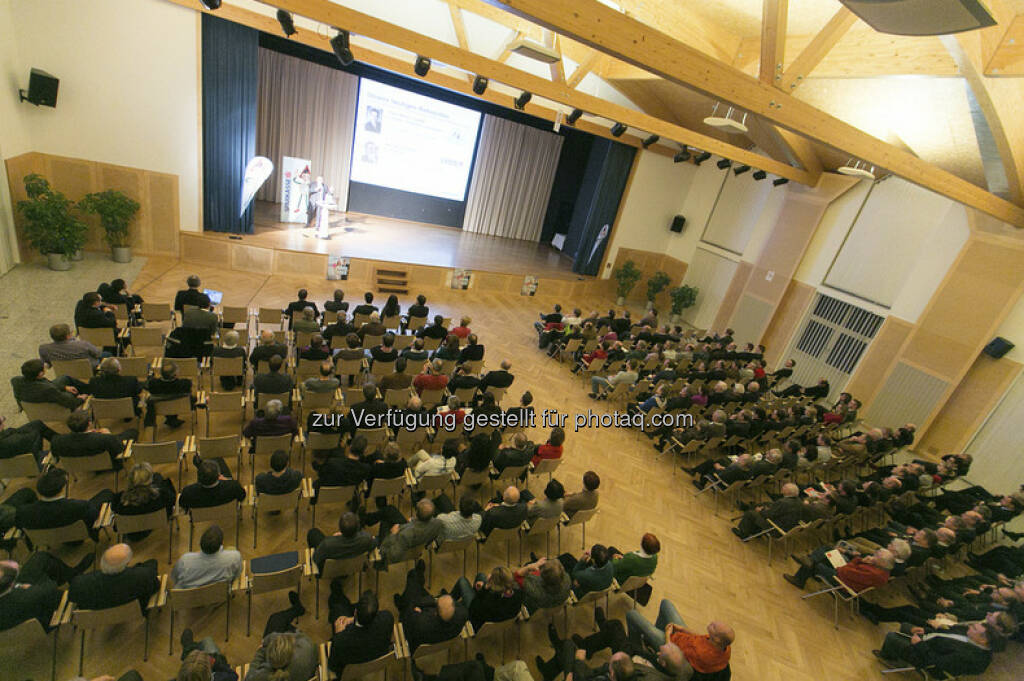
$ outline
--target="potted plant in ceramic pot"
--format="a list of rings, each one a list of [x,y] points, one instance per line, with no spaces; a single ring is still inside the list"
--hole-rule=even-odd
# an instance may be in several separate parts
[[[616,306],[623,306],[626,298],[642,276],[642,272],[636,266],[632,260],[628,260],[613,272],[613,276],[616,280],[616,291],[617,295]]]
[[[671,301],[671,322],[677,325],[684,310],[694,305],[700,288],[686,285],[681,286],[670,289],[669,294]]]
[[[61,271],[70,269],[72,256],[85,245],[88,225],[73,213],[74,203],[62,193],[51,188],[47,180],[34,172],[23,179],[28,199],[18,201],[17,208],[23,219],[23,231],[31,246],[46,256],[50,269]]]
[[[105,234],[105,239],[111,248],[113,261],[121,263],[131,262],[131,241],[130,226],[140,208],[140,204],[119,190],[105,190],[105,191],[87,194],[78,203],[79,208],[88,213],[98,215]]]
[[[647,297],[648,301],[646,306],[648,310],[652,309],[657,295],[669,285],[670,281],[670,277],[663,271],[657,271],[647,280]]]

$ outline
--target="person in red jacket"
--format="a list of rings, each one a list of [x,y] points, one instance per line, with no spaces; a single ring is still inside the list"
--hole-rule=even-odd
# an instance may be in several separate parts
[[[577,373],[583,369],[589,367],[593,360],[598,359],[606,359],[608,355],[607,351],[609,347],[609,342],[602,342],[599,346],[595,348],[593,352],[588,354],[584,354],[577,366],[573,369],[573,373]]]
[[[413,380],[413,386],[419,396],[426,390],[444,390],[447,386],[449,377],[443,374],[443,363],[441,359],[436,359],[425,366],[425,373],[417,375]]]
[[[535,466],[542,460],[547,459],[556,459],[561,458],[563,451],[563,446],[565,438],[565,433],[563,429],[559,427],[554,427],[547,442],[539,446],[530,462]]]
[[[795,575],[784,575],[785,579],[802,590],[807,579],[815,574],[826,579],[830,582],[836,577],[857,594],[871,588],[877,588],[887,583],[895,562],[893,554],[887,549],[880,549],[870,556],[863,557],[846,544],[840,544],[837,548],[849,561],[836,570],[825,554],[832,549],[828,546],[819,548],[807,557],[799,561],[802,565]]]

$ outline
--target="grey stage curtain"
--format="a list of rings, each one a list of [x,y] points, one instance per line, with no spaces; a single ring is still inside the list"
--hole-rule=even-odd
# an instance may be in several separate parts
[[[463,230],[495,236],[533,241],[539,240],[563,141],[562,137],[546,131],[491,116],[485,116],[467,201]]]
[[[259,49],[259,98],[256,152],[275,163],[275,171],[257,195],[258,199],[279,202],[282,178],[278,170],[282,156],[310,159],[312,176],[322,175],[327,184],[334,187],[334,195],[341,211],[347,208],[350,162],[358,88],[358,76],[265,49]]]

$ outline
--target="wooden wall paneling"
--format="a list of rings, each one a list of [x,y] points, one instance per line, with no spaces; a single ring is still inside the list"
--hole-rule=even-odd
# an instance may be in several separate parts
[[[62,192],[71,200],[76,202],[97,188],[98,183],[96,163],[77,159],[46,155],[46,170],[44,174],[54,188]],[[101,234],[102,230],[97,216],[85,214],[78,214],[88,225],[88,231],[85,250],[100,250],[106,246]]]
[[[142,253],[151,251],[152,241],[150,226],[151,214],[148,204],[148,196],[144,196],[146,183],[143,171],[107,164],[96,164],[98,173],[97,184],[97,190],[119,190],[140,204],[140,208],[132,225],[130,231],[133,246],[136,252]],[[101,238],[98,245],[105,247],[107,242]],[[97,230],[102,234],[102,228],[97,221]]]
[[[34,173],[43,175],[47,172],[45,160],[42,154],[34,152],[28,152],[5,160],[5,162],[12,205],[19,258],[23,262],[42,257],[28,246],[25,240],[20,213],[17,208],[17,202],[27,198],[24,186],[24,176]]]
[[[274,249],[237,244],[233,244],[231,248],[231,268],[242,271],[267,274],[273,272],[274,258]]]
[[[996,359],[983,354],[978,356],[965,376],[953,391],[946,403],[939,411],[924,437],[917,443],[917,448],[928,454],[936,455],[963,451],[971,437],[977,430],[1005,392],[1014,381],[1024,366],[1005,357]]]
[[[145,172],[150,204],[150,227],[151,239],[150,252],[156,254],[178,255],[178,242],[177,235],[180,231],[179,180],[178,175],[150,172]]]
[[[854,373],[847,384],[846,391],[861,401],[864,408],[869,407],[884,378],[898,355],[899,351],[914,328],[914,324],[889,315],[885,320],[865,353],[861,358]],[[772,346],[768,346],[769,352]]]
[[[212,263],[222,267],[229,266],[232,259],[231,254],[232,246],[230,242],[215,240],[204,237],[200,234],[182,232],[180,236],[182,261],[190,262]]]
[[[776,307],[775,311],[760,341],[766,346],[765,359],[769,366],[773,366],[781,359],[781,355],[804,316],[814,298],[815,288],[795,279],[791,279],[781,300]]]
[[[273,274],[290,274],[301,275],[317,279],[326,275],[327,267],[327,254],[306,253],[294,251],[274,250]]]

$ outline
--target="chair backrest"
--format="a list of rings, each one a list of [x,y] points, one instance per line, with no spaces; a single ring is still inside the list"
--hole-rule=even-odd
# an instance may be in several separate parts
[[[365,334],[363,338],[363,343],[362,347],[365,349],[368,349],[382,345],[383,334],[377,335]]]
[[[259,307],[257,315],[257,319],[260,324],[282,324],[282,312],[280,308]]]
[[[68,525],[53,528],[37,529],[25,529],[24,531],[37,549],[48,547],[58,547],[62,544],[72,542],[89,540],[90,538],[85,522],[80,519]]]
[[[240,391],[232,392],[213,392],[207,394],[207,398],[206,407],[208,412],[241,411],[244,407],[244,393]]]
[[[215,522],[222,524],[235,525],[238,519],[239,505],[238,501],[233,500],[220,505],[205,507],[197,507],[190,509],[189,514],[193,524],[205,522]]]
[[[193,388],[194,393],[198,385],[198,379],[200,375],[198,362],[191,358],[183,358],[175,360],[177,369],[177,376],[180,378],[188,378],[192,380]]]
[[[454,395],[462,404],[468,404],[472,401],[477,388],[469,387],[467,388],[460,388],[455,390]]]
[[[416,317],[410,316],[408,318],[407,331],[414,331],[419,329],[425,326],[427,319],[426,317]]]
[[[347,376],[360,374],[362,370],[362,359],[339,359],[335,364],[335,373],[340,376]]]
[[[26,659],[42,650],[46,649],[48,636],[37,618],[30,618],[14,627],[0,632],[0,657],[8,662],[20,659]]]
[[[114,399],[103,399],[93,397],[90,401],[91,408],[94,421],[109,419],[131,419],[135,418],[135,413],[133,401],[131,397],[118,398]]]
[[[21,401],[22,408],[29,420],[39,420],[48,423],[56,423],[65,424],[72,411],[68,408],[55,403],[45,402],[34,403]]]
[[[109,608],[89,610],[75,608],[72,612],[72,620],[75,626],[85,629],[97,629],[116,624],[143,619],[137,600],[133,600],[121,605]]]
[[[247,307],[233,306],[225,306],[221,308],[222,321],[225,323],[242,324],[247,324],[249,319],[249,311]]]
[[[87,383],[94,375],[92,365],[88,359],[80,358],[81,359],[63,360],[54,360],[52,364],[55,375],[60,376],[65,375],[82,381]]]
[[[278,400],[285,406],[290,405],[291,392],[284,393],[257,393],[256,409],[265,409],[267,403],[272,400]]]
[[[541,459],[533,471],[533,474],[537,475],[542,474],[552,474],[559,467],[562,462],[562,457],[551,459]]]
[[[451,638],[441,642],[426,644],[420,644],[412,655],[412,660],[416,661],[420,661],[425,658],[440,654],[448,651],[456,645],[462,640],[461,632]]]
[[[331,310],[323,310],[322,315],[322,319],[324,324],[332,324],[336,322],[338,317],[338,312]]]
[[[575,605],[581,605],[597,601],[606,597],[612,588],[612,584],[604,589],[588,592],[577,599]]]
[[[574,513],[570,518],[566,525],[573,525],[586,523],[596,515],[598,508],[581,510]]]
[[[9,479],[27,477],[34,477],[38,475],[39,471],[35,457],[30,452],[13,457],[4,459],[0,459],[0,479]]]
[[[492,636],[504,636],[505,633],[515,628],[518,623],[516,616],[508,619],[499,621],[485,621],[474,633],[474,638],[480,638]]]
[[[384,497],[398,495],[405,487],[407,478],[403,475],[393,478],[375,478],[371,484],[370,493],[370,497],[375,497],[380,496]]]
[[[381,322],[383,326],[387,329],[395,329],[399,328],[401,320],[399,315],[395,315],[382,318]]]
[[[381,377],[395,373],[395,361],[384,361],[376,360],[372,363],[370,371],[373,376]]]
[[[596,372],[602,370],[604,366],[605,362],[605,358],[594,358],[588,367],[588,371],[592,372]]]
[[[412,346],[414,338],[412,335],[397,335],[395,338],[395,349],[400,351]]]
[[[452,483],[451,472],[423,476],[417,483],[417,490],[427,492],[446,489]]]
[[[443,339],[431,337],[425,337],[424,340],[424,349],[428,351],[433,351],[439,348]]]
[[[489,543],[494,542],[499,542],[509,541],[518,535],[519,528],[518,526],[514,528],[494,528],[487,537],[486,541]]]
[[[165,337],[164,330],[159,327],[132,327],[130,333],[130,340],[133,350],[136,355],[141,354],[141,349],[156,348],[163,348]]]
[[[483,360],[472,360],[464,362],[464,366],[469,374],[477,375],[482,371],[483,365]]]
[[[529,464],[525,464],[520,466],[508,466],[498,473],[496,480],[503,481],[510,481],[519,478],[526,470]]]
[[[80,339],[91,343],[99,348],[108,347],[112,347],[116,345],[115,330],[109,327],[99,328],[86,328],[82,327],[78,329],[78,335]]]
[[[138,462],[147,462],[153,465],[172,463],[177,463],[180,455],[180,450],[177,442],[172,441],[150,443],[136,442],[132,444],[132,457]]]
[[[278,450],[284,450],[290,453],[293,436],[290,432],[285,434],[273,436],[261,435],[255,438],[255,452],[257,455],[270,454]]]
[[[429,409],[439,404],[443,401],[445,391],[442,389],[425,389],[420,395],[422,402],[424,408]]]
[[[317,409],[329,410],[333,408],[337,400],[337,391],[327,391],[321,392],[307,391],[303,397],[303,402],[304,410],[319,410]]]
[[[461,475],[459,482],[459,487],[470,487],[483,484],[489,480],[489,471],[485,469],[479,471],[475,471],[467,468]]]
[[[252,593],[257,594],[267,593],[287,589],[295,589],[300,584],[304,568],[303,563],[299,562],[292,566],[281,570],[266,573],[252,572],[250,586]]]
[[[263,511],[283,511],[293,509],[298,513],[298,506],[302,488],[298,488],[294,491],[282,494],[258,494],[255,499],[257,509]]]
[[[297,380],[301,380],[309,377],[318,376],[322,360],[299,359],[296,371]]]
[[[380,657],[370,661],[361,663],[350,663],[345,665],[339,681],[354,681],[367,678],[381,671],[385,671],[389,663],[395,656],[394,647],[389,651]]]
[[[243,374],[244,358],[240,356],[238,357],[221,357],[213,356],[211,365],[213,376],[239,376]]]
[[[123,357],[117,358],[121,367],[121,374],[127,376],[134,376],[143,382],[149,375],[151,370],[152,360],[150,357],[137,355],[130,357]]]
[[[389,406],[404,408],[408,401],[410,396],[409,390],[404,388],[388,389],[384,396],[385,403]]]
[[[142,312],[142,316],[146,322],[157,322],[170,321],[172,317],[172,310],[169,303],[144,302],[141,304]]]
[[[87,456],[76,456],[60,457],[59,462],[60,466],[72,474],[80,474],[93,472],[106,471],[111,469],[111,463],[109,453],[104,450],[99,453]]]
[[[328,504],[348,503],[352,501],[357,491],[357,486],[321,486],[318,491],[317,498],[317,506]]]
[[[539,535],[545,535],[555,529],[559,520],[559,516],[554,516],[550,517],[537,517],[530,526],[527,534],[532,536]]]
[[[367,557],[364,553],[359,555],[346,558],[332,559],[325,560],[323,569],[321,573],[321,578],[329,581],[339,577],[343,577],[353,575],[360,572],[365,568],[367,561]]]
[[[631,592],[647,584],[650,577],[648,576],[635,576],[635,575],[628,578],[619,585],[620,591]]]
[[[434,554],[451,553],[455,553],[466,550],[472,547],[476,540],[474,535],[461,539],[449,540],[439,543],[434,549]]]
[[[313,333],[308,331],[296,331],[294,334],[294,344],[296,348],[304,348],[309,346],[310,344]]]
[[[154,402],[155,413],[159,416],[174,415],[191,414],[192,409],[192,405],[190,396],[183,396],[181,397]]]
[[[387,430],[383,427],[379,428],[373,428],[357,429],[357,435],[361,435],[366,438],[367,446],[373,446],[384,443],[387,440],[388,436]]]
[[[227,601],[229,594],[229,582],[221,581],[202,586],[184,589],[173,588],[168,590],[168,602],[172,610],[182,610],[222,603]]]
[[[582,338],[573,338],[568,341],[563,349],[564,353],[565,352],[571,353],[576,351],[580,346],[582,342]]]
[[[486,392],[493,395],[496,404],[500,404],[503,399],[505,395],[507,390],[506,388],[489,387]]]
[[[340,433],[310,431],[305,436],[307,448],[313,450],[323,450],[332,449],[340,445]]]
[[[166,510],[162,508],[149,513],[141,514],[114,515],[114,525],[118,534],[122,535],[149,530],[159,529],[167,527],[169,523]]]

